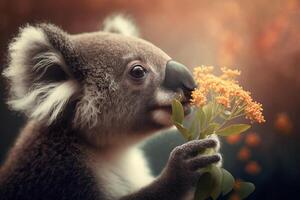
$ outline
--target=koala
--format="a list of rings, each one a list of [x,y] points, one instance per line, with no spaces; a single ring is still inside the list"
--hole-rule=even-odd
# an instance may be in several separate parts
[[[25,114],[27,121],[0,170],[0,199],[11,200],[63,199],[82,200],[176,200],[186,199],[201,175],[201,169],[210,164],[220,162],[221,158],[219,154],[209,155],[198,155],[199,151],[208,148],[218,148],[218,140],[212,138],[190,142],[174,148],[164,169],[158,177],[152,176],[141,150],[139,144],[160,130],[171,128],[171,101],[180,94],[185,113],[189,114],[191,92],[196,86],[190,71],[183,65],[174,60],[158,47],[138,37],[139,33],[131,19],[117,15],[105,20],[102,30],[88,33],[68,34],[55,25],[47,24],[28,25],[20,29],[19,35],[9,44],[8,66],[3,73],[7,80],[9,87],[8,105],[14,110]]]

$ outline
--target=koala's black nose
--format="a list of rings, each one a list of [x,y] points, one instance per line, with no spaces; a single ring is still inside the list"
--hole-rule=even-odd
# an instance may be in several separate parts
[[[178,89],[182,89],[185,94],[191,92],[196,86],[196,84],[190,71],[182,64],[172,60],[168,61],[166,66],[165,77],[163,85],[165,88],[170,89],[174,91],[177,91]]]

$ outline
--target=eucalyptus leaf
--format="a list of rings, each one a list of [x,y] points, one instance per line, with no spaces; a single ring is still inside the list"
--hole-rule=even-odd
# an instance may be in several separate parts
[[[201,131],[202,130],[205,128],[206,124],[206,117],[204,112],[202,108],[198,108],[198,110],[196,112],[196,117],[199,121],[199,125]]]
[[[211,102],[209,103],[204,106],[203,107],[203,112],[204,112],[206,117],[206,121],[209,123],[212,117],[213,113],[213,108],[214,104]]]
[[[212,191],[213,191],[214,187],[214,181],[213,181],[211,173],[207,172],[200,177],[200,178],[197,184],[196,188],[195,197],[194,195],[194,200],[205,200],[209,198]]]
[[[227,136],[236,134],[240,134],[240,133],[244,132],[250,128],[251,126],[247,124],[235,124],[224,128],[217,131],[216,132],[217,135],[222,136]]]
[[[174,99],[172,102],[172,121],[177,123],[181,124],[183,123],[184,115],[184,110],[182,105],[179,100]]]
[[[252,193],[254,192],[255,188],[254,184],[249,182],[240,182],[240,185],[238,190],[237,193],[241,199],[245,199],[247,197]]]
[[[183,126],[183,125],[176,122],[174,122],[174,124],[178,130],[187,141],[188,139],[188,141],[192,139],[192,135],[190,134],[188,129]]]
[[[199,120],[195,117],[191,124],[190,128],[189,129],[189,134],[193,137],[191,138],[196,139],[198,137],[200,130],[199,124]]]
[[[234,181],[235,183],[233,176],[229,173],[231,172],[229,172],[223,168],[221,169],[223,178],[222,179],[222,194],[225,195],[229,193],[233,188],[234,186]]]
[[[213,200],[216,200],[220,195],[222,191],[222,178],[223,178],[221,169],[215,165],[212,165],[212,168],[210,172],[212,175],[212,177],[214,185],[213,189],[210,195],[211,196]]]

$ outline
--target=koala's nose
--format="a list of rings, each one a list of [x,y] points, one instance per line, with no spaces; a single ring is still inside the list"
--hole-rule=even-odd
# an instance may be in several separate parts
[[[171,60],[169,61],[168,61],[166,66],[165,77],[163,85],[166,88],[171,90],[176,91],[181,88],[185,94],[190,93],[196,86],[196,84],[191,73],[188,69],[187,67],[182,64],[172,60]]]

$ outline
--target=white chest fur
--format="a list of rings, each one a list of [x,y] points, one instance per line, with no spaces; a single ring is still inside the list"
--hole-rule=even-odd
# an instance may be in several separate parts
[[[108,158],[104,158],[99,161],[96,167],[93,167],[95,171],[97,177],[99,181],[99,187],[106,195],[108,199],[118,199],[122,196],[126,195],[138,190],[138,189],[147,185],[151,183],[154,179],[150,172],[145,159],[141,150],[136,147],[134,147]]]

